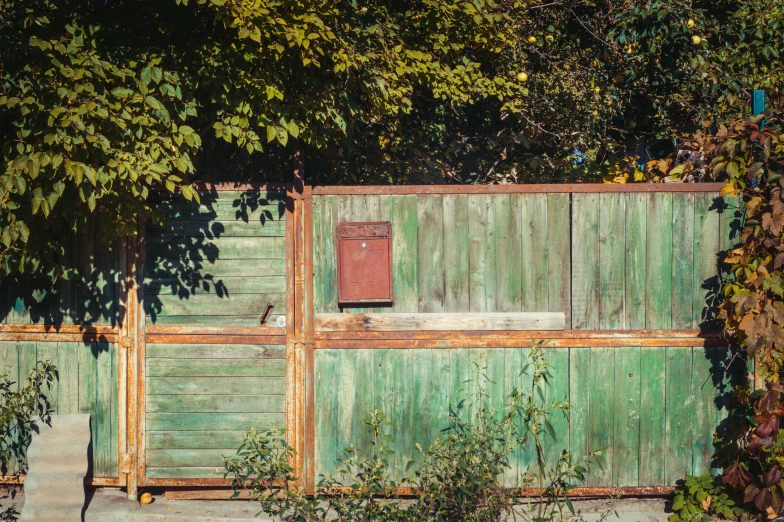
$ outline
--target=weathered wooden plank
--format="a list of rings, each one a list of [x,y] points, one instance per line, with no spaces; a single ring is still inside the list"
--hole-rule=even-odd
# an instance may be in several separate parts
[[[247,431],[254,427],[260,430],[270,429],[275,426],[284,427],[285,419],[284,414],[278,413],[146,413],[146,429],[150,431],[201,431],[218,430],[235,431],[240,430]]]
[[[719,294],[719,261],[718,254],[720,250],[720,224],[718,211],[712,210],[716,197],[712,194],[695,194],[694,236],[693,299],[692,309],[693,313],[692,325],[696,328],[708,326],[715,319],[716,309],[715,309]]]
[[[491,301],[495,294],[494,279],[495,269],[494,248],[488,247],[493,244],[490,228],[495,219],[489,215],[494,212],[494,208],[488,204],[490,197],[485,195],[469,195],[469,242],[468,246],[469,258],[469,309],[472,313],[493,311]]]
[[[711,465],[713,450],[713,436],[717,426],[716,419],[717,407],[716,400],[719,393],[718,386],[719,373],[715,367],[717,354],[717,349],[712,347],[702,349],[698,348],[693,349],[691,391],[693,399],[691,411],[692,445],[692,467],[691,474],[696,475],[711,471]]]
[[[147,449],[205,449],[238,448],[243,441],[245,432],[243,431],[146,431],[146,445]]]
[[[146,476],[151,479],[164,479],[168,478],[175,479],[201,479],[205,478],[220,479],[224,479],[226,470],[224,466],[218,467],[146,467]]]
[[[459,195],[443,195],[444,231],[444,257],[445,291],[444,312],[469,312],[469,222],[468,197]]]
[[[313,230],[314,282],[314,306],[316,313],[331,312],[338,312],[337,295],[337,264],[335,238],[335,229],[338,219],[338,201],[336,196],[323,196],[314,198],[313,207]]]
[[[113,384],[109,387],[111,394],[110,396],[111,410],[110,424],[111,432],[109,443],[110,466],[108,476],[113,477],[119,476],[119,457],[118,453],[119,443],[119,388],[117,384],[119,382],[118,363],[118,351],[116,345],[109,345],[111,356],[111,373],[110,382]]]
[[[572,329],[599,329],[599,291],[600,287],[599,260],[599,196],[595,194],[574,194],[572,208]]]
[[[247,222],[240,220],[223,219],[219,220],[210,220],[170,219],[165,222],[163,226],[151,226],[147,228],[148,237],[190,237],[203,238],[246,237],[285,237],[285,220],[271,220],[267,219],[263,221],[257,220]]]
[[[78,397],[79,385],[78,360],[78,343],[58,343],[58,352],[57,365],[59,377],[58,384],[58,414],[71,414],[78,413],[79,407]]]
[[[695,199],[693,193],[673,194],[672,210],[672,328],[692,328],[693,312],[695,213]]]
[[[411,383],[410,387],[412,399],[412,418],[411,433],[407,456],[409,460],[421,462],[421,459],[417,459],[416,444],[420,444],[423,448],[427,448],[436,437],[437,429],[433,423],[434,419],[429,414],[431,410],[431,402],[439,402],[437,396],[431,395],[431,382],[437,374],[433,374],[433,358],[431,349],[425,349],[410,353],[412,372]]]
[[[200,394],[237,394],[246,393],[250,389],[266,394],[283,394],[285,390],[285,378],[272,377],[149,377],[147,381],[147,393],[164,395],[171,394],[183,394],[187,395]]]
[[[522,386],[521,372],[523,367],[523,348],[510,348],[501,350],[504,355],[504,364],[503,385],[505,397],[509,397],[515,389],[520,390]],[[519,479],[520,467],[523,457],[522,452],[519,447],[513,450],[509,459],[509,467],[504,473],[502,479],[502,484],[508,487],[513,487],[519,485]],[[516,420],[516,425],[519,429],[523,423],[519,415]],[[433,350],[437,352],[440,350]]]
[[[648,195],[639,193],[624,194],[626,201],[625,244],[625,311],[624,324],[626,329],[645,329],[646,305],[646,291],[647,235],[647,205]]]
[[[267,304],[275,300],[276,302],[275,308],[285,309],[286,294],[272,292],[261,294],[239,294],[223,296],[201,294],[193,295],[184,298],[174,295],[161,295],[148,299],[145,303],[145,310],[147,314],[161,317],[170,316],[229,316],[238,314],[247,315],[262,314]]]
[[[147,343],[146,354],[148,361],[153,358],[188,359],[285,359],[285,346],[279,345],[245,345],[241,344],[219,345],[155,344]]]
[[[341,196],[339,200],[339,210],[338,215],[341,222],[367,222],[367,208],[365,204],[365,195],[357,194],[359,195]],[[342,311],[349,313],[357,313],[370,310],[368,307],[353,307],[345,306]]]
[[[434,331],[467,330],[564,330],[564,314],[560,312],[524,313],[490,313],[469,314],[453,313],[376,313],[354,314],[316,314],[316,331],[326,332],[331,331]]]
[[[417,272],[418,264],[417,244],[418,240],[417,211],[417,196],[392,196],[390,203],[390,217],[393,229],[392,240],[392,249],[393,295],[394,299],[393,312],[416,312],[418,305],[418,276]]]
[[[639,467],[639,486],[661,485],[665,484],[665,461],[662,449],[666,445],[665,432],[666,415],[665,404],[665,362],[666,348],[651,348],[640,351],[641,367],[641,391],[640,402],[642,406],[640,412],[640,434],[639,449],[640,455],[644,456],[644,465]]]
[[[565,402],[569,400],[569,348],[558,348],[545,351],[545,360],[552,366],[551,371],[552,377],[549,382],[546,398],[549,405],[555,402]],[[568,413],[564,414],[562,412],[553,410],[549,419],[556,436],[555,441],[549,434],[543,434],[544,453],[546,461],[551,469],[555,466],[563,450],[569,450],[569,422]]]
[[[198,282],[203,279],[214,280],[229,277],[255,276],[262,274],[268,276],[281,275],[285,276],[286,272],[284,257],[278,258],[254,259],[231,259],[213,258],[197,261],[185,259],[175,259],[163,258],[159,260],[150,260],[147,276],[151,278],[162,278],[181,277],[187,288],[193,280]]]
[[[599,325],[602,330],[610,330],[623,329],[625,316],[624,299],[625,253],[625,201],[622,194],[600,194],[599,200],[600,208],[599,239],[599,275],[600,279],[599,290],[600,296]]]
[[[374,401],[375,409],[380,411],[385,415],[387,424],[382,427],[382,433],[387,435],[396,433],[392,425],[394,413],[396,406],[395,401],[394,374],[393,376],[394,367],[393,350],[372,350],[374,362]],[[393,460],[390,458],[390,465],[393,465]],[[391,445],[387,442],[385,442],[388,448]]]
[[[200,261],[205,262],[216,259],[256,259],[281,258],[285,256],[285,237],[230,237],[214,239],[190,238],[153,238],[148,241],[147,259],[153,264],[159,259],[176,259],[180,261]]]
[[[664,451],[666,457],[665,470],[665,485],[673,485],[692,471],[692,420],[694,413],[694,399],[691,388],[692,374],[692,348],[686,347],[666,347],[666,387],[665,391],[666,399],[666,431]]]
[[[522,312],[539,312],[547,310],[549,306],[548,299],[547,263],[548,255],[547,196],[542,194],[521,194],[522,214],[522,291],[523,295]],[[512,259],[500,261],[498,263],[515,262]]]
[[[501,312],[521,312],[523,304],[523,268],[522,231],[523,221],[521,196],[517,194],[501,194],[494,197],[496,223],[496,257],[498,261],[497,274],[497,309]]]
[[[149,296],[162,295],[189,296],[193,295],[210,294],[221,296],[243,294],[278,293],[285,292],[286,286],[285,275],[280,275],[262,276],[226,277],[215,279],[203,279],[195,284],[184,285],[179,278],[163,278],[145,281],[145,295]],[[262,275],[264,270],[259,270]]]
[[[285,359],[196,359],[192,360],[184,359],[148,359],[146,365],[148,377],[184,376],[189,377],[268,377],[285,376],[285,369],[286,363]]]
[[[427,380],[429,388],[427,404],[428,408],[422,413],[429,415],[431,431],[431,443],[436,438],[445,439],[443,431],[447,428],[449,421],[450,389],[448,384],[451,380],[450,369],[450,354],[444,350],[430,350],[431,361],[430,365],[431,373]]]
[[[548,312],[563,312],[565,316],[566,328],[571,329],[572,322],[571,315],[571,251],[570,216],[571,209],[570,196],[566,194],[547,194],[547,249]]]
[[[336,420],[337,436],[337,446],[338,454],[355,443],[353,436],[354,418],[357,414],[356,409],[356,394],[355,369],[358,350],[339,351],[335,366],[337,391],[337,416]]]
[[[94,476],[112,476],[112,454],[117,452],[118,446],[112,444],[113,419],[117,416],[117,402],[113,400],[113,388],[117,387],[116,372],[112,366],[117,362],[113,360],[114,345],[102,343],[95,345],[97,354],[97,369],[96,388],[97,392],[96,405],[96,417],[93,423],[95,427],[93,443],[94,467]]]
[[[417,197],[417,240],[418,308],[418,312],[444,312],[445,287],[444,272],[444,228],[443,197],[439,195],[423,195]]]
[[[7,284],[7,301],[5,322],[8,324],[30,324],[31,320],[29,308],[30,297],[31,291],[29,274],[18,274],[10,278]]]
[[[201,327],[233,327],[237,328],[248,327],[256,327],[260,326],[260,314],[253,315],[228,315],[230,316],[210,315],[205,316],[197,315],[187,315],[155,316],[147,315],[147,324],[159,326],[178,326]],[[265,326],[276,328],[280,328],[282,335],[284,332],[283,328],[278,326],[278,318],[285,318],[285,314],[279,314],[271,313],[268,317]],[[275,310],[279,307],[276,305]]]
[[[241,412],[258,413],[285,413],[285,400],[283,395],[148,395],[146,402],[146,411],[152,413],[237,413]],[[256,390],[246,390],[247,394]]]
[[[58,346],[56,342],[37,342],[36,348],[37,358],[40,361],[44,361],[56,365],[58,364]],[[51,412],[56,414],[58,411],[58,394],[60,387],[57,381],[55,381],[47,393]],[[31,369],[36,367],[34,364]]]
[[[100,349],[107,349],[109,345],[98,343],[75,343],[77,347],[78,373],[78,409],[79,413],[95,415],[96,411],[98,367],[98,354]],[[112,385],[112,383],[101,383],[107,386]]]
[[[606,448],[603,455],[604,465],[603,469],[594,469],[588,478],[587,485],[592,486],[612,486],[612,472],[614,465],[613,442],[613,428],[614,422],[613,399],[614,395],[615,351],[611,349],[599,348],[590,348],[590,377],[589,416],[587,442],[590,451]]]
[[[648,201],[647,239],[646,327],[650,329],[668,329],[672,327],[672,307],[671,303],[672,293],[672,194],[660,193],[650,194]]]
[[[180,204],[168,205],[162,204],[156,205],[156,209],[166,221],[181,220],[195,221],[232,220],[253,223],[281,220],[285,220],[285,207],[283,202],[254,206],[235,206],[230,203],[209,202],[208,204]]]
[[[415,354],[409,350],[393,350],[391,359],[392,373],[392,386],[394,401],[394,409],[388,413],[391,422],[390,431],[393,441],[392,447],[395,453],[392,457],[392,465],[393,475],[400,480],[405,476],[407,463],[412,459],[414,447],[412,442],[413,414],[414,403],[412,395],[413,368],[414,362],[413,358]]]
[[[613,457],[612,484],[618,486],[637,485],[639,480],[639,472],[640,456],[639,452],[640,430],[640,413],[641,409],[640,396],[641,369],[640,364],[640,347],[620,347],[615,349],[615,389],[613,399],[614,404],[613,419]],[[644,459],[643,466],[648,461]]]
[[[315,408],[314,434],[315,438],[315,472],[317,477],[335,470],[335,462],[337,455],[337,438],[336,434],[338,405],[337,401],[338,377],[335,367],[340,350],[323,350],[315,353],[314,358]]]
[[[373,350],[356,350],[353,371],[353,390],[355,397],[353,403],[353,413],[350,442],[356,445],[360,457],[370,458],[372,454],[373,435],[366,422],[374,408],[375,399],[374,394],[374,361]],[[341,353],[341,358],[346,357]]]
[[[224,448],[222,449],[148,449],[146,452],[146,464],[150,467],[216,467],[224,465],[224,456],[231,457],[236,456],[237,448]]]
[[[589,348],[570,348],[570,372],[569,376],[570,384],[570,426],[569,430],[570,450],[576,458],[580,458],[596,448],[589,448],[588,443],[589,412],[591,389],[590,383],[591,365],[591,354]]]

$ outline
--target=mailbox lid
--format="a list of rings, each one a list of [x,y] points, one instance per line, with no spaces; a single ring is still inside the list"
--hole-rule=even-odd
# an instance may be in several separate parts
[[[363,222],[361,223],[342,223],[337,226],[338,260],[338,293],[339,303],[392,303],[391,254],[391,224],[387,222]]]

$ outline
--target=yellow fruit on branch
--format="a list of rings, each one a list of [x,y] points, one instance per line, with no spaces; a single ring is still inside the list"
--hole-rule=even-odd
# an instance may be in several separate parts
[[[702,39],[700,36],[696,35],[695,35],[693,36],[692,37],[692,43],[695,45],[699,45],[702,43]]]
[[[545,38],[545,39],[548,43],[552,43],[554,41],[554,37],[551,35],[547,35]]]
[[[686,24],[688,28],[693,28],[695,25],[695,21],[691,18],[687,20]]]
[[[537,42],[537,38],[534,36],[529,36],[527,40],[529,42],[527,43],[533,44]]]
[[[519,72],[517,76],[517,80],[522,83],[526,82],[528,79],[528,74],[525,72]]]
[[[595,86],[594,88],[594,92],[597,94],[599,94],[601,92],[601,88],[599,86]]]

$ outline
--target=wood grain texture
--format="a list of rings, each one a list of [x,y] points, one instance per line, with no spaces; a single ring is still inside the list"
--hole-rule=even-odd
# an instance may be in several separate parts
[[[626,329],[645,329],[646,317],[647,255],[647,204],[648,196],[644,194],[633,193],[626,196],[625,243],[625,313],[624,324]]]
[[[578,194],[573,195],[572,212],[572,329],[598,329],[600,316],[599,296],[600,288],[599,237],[599,196],[595,194]]]
[[[536,312],[548,310],[548,294],[549,290],[547,276],[548,251],[547,196],[539,194],[525,194],[520,196],[522,208],[522,312]],[[504,264],[516,262],[513,257],[496,260],[499,270]]]
[[[443,198],[440,194],[439,195],[417,196],[417,236],[418,240],[416,255],[418,263],[417,269],[418,281],[417,291],[418,295],[418,312],[443,312],[445,296],[444,261],[444,225]]]
[[[547,194],[547,235],[548,247],[547,256],[548,312],[564,312],[566,328],[570,329],[572,324],[571,311],[571,229],[570,225],[571,213],[570,197],[566,194]]]
[[[563,330],[565,326],[564,314],[560,312],[520,313],[497,313],[475,313],[471,314],[453,313],[374,313],[352,314],[317,314],[316,319],[316,330],[321,332],[342,331],[364,332],[381,331],[413,331],[500,330],[512,331],[529,330]]]
[[[468,198],[455,195],[443,195],[444,228],[444,259],[445,289],[444,312],[469,312],[469,286],[469,219]]]
[[[601,194],[599,200],[600,208],[599,231],[599,328],[605,330],[623,329],[625,316],[624,282],[625,274],[625,200],[622,194]]]
[[[522,248],[523,228],[522,201],[520,195],[502,194],[494,198],[496,221],[496,249],[495,256],[498,261],[497,278],[497,311],[504,312],[519,312],[523,310],[523,265],[524,261]]]

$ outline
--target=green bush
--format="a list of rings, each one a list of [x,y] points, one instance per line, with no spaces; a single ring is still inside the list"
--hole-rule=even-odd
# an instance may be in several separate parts
[[[720,516],[726,519],[736,518],[743,514],[742,499],[729,495],[726,486],[719,477],[715,477],[706,472],[698,476],[687,476],[675,491],[672,506],[674,514],[669,517],[669,522],[682,522],[691,521],[710,522],[713,517]]]
[[[236,496],[242,490],[250,491],[252,499],[260,504],[260,512],[298,522],[309,522],[328,518],[346,522],[361,521],[453,521],[490,522],[512,516],[521,520],[539,522],[561,520],[575,514],[567,493],[576,484],[584,481],[590,468],[601,465],[601,449],[576,460],[564,449],[556,463],[546,463],[542,439],[547,435],[556,443],[556,435],[549,420],[552,415],[567,415],[569,403],[545,400],[551,368],[545,359],[540,343],[535,343],[530,350],[531,362],[521,370],[531,385],[511,392],[503,411],[496,411],[489,403],[485,388],[488,382],[483,361],[473,361],[475,392],[450,408],[449,421],[441,436],[425,448],[418,446],[420,460],[410,462],[406,472],[414,471],[399,483],[394,480],[388,461],[392,453],[385,414],[376,409],[365,421],[373,435],[369,457],[360,457],[354,446],[346,448],[334,474],[322,476],[312,493],[299,488],[289,462],[294,453],[279,429],[259,433],[254,429],[247,434],[235,457],[225,457],[226,475],[232,477]],[[518,476],[516,487],[503,487],[499,478],[510,466],[511,455],[520,448],[535,454],[534,465]],[[399,486],[410,486],[415,493],[413,499],[400,499],[396,493]],[[522,488],[536,488],[537,497],[522,497]]]

